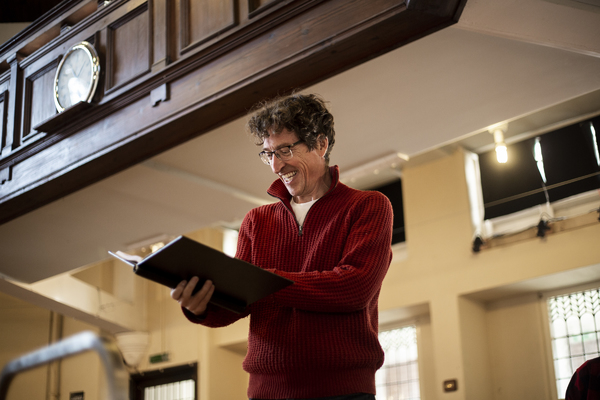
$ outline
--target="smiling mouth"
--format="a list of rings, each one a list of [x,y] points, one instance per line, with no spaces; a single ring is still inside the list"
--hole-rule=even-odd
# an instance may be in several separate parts
[[[297,172],[295,171],[292,172],[280,175],[280,177],[283,181],[285,184],[290,183]]]

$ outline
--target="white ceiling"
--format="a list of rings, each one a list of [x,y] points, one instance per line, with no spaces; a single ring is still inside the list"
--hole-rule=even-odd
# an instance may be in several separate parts
[[[522,137],[566,120],[600,112],[600,8],[573,0],[468,0],[459,23],[318,84],[305,91],[319,93],[328,101],[335,117],[337,137],[331,161],[345,171],[395,152],[406,154],[415,162],[449,151],[459,144],[477,152],[488,147],[492,139],[486,128],[496,123],[509,122],[507,137]],[[250,208],[270,200],[264,192],[275,176],[257,158],[257,149],[245,132],[242,118],[60,200],[0,226],[0,273],[15,279],[32,282],[106,258],[108,250],[126,249],[131,245],[159,235],[177,235],[208,226],[238,222]]]

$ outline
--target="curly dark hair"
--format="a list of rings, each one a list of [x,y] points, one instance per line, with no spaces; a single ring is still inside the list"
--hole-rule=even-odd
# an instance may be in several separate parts
[[[272,134],[279,134],[284,128],[296,134],[307,146],[311,151],[315,148],[319,139],[324,135],[328,140],[328,147],[324,160],[329,164],[329,156],[335,142],[335,134],[333,117],[327,108],[323,99],[314,94],[302,94],[296,93],[288,96],[275,98],[274,100],[258,103],[251,111],[251,116],[247,123],[247,128],[250,134],[256,138],[256,144],[260,146]]]

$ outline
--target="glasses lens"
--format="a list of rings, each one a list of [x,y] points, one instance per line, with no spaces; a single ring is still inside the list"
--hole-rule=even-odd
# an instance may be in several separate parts
[[[270,165],[271,163],[271,158],[273,155],[273,153],[269,154],[268,152],[264,151],[262,152],[260,152],[259,155],[261,159],[266,165]]]
[[[290,147],[283,147],[276,152],[279,159],[285,161],[291,158],[292,156],[292,151]]]

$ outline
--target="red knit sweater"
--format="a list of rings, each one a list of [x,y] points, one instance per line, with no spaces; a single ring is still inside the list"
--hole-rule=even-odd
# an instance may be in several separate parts
[[[282,182],[277,179],[267,192],[281,201],[257,208],[248,213],[241,226],[236,257],[272,271],[294,281],[293,285],[251,305],[246,315],[238,315],[210,305],[205,318],[195,318],[190,312],[185,313],[191,321],[212,327],[224,326],[251,314],[248,350],[243,366],[250,375],[248,394],[249,398],[270,399],[324,397],[362,392],[375,394],[375,372],[382,365],[384,355],[378,341],[378,298],[382,282],[391,261],[392,206],[382,193],[355,190],[338,181],[338,167],[331,167],[332,183],[330,190],[311,207],[301,229],[297,224],[290,203],[290,196]]]

